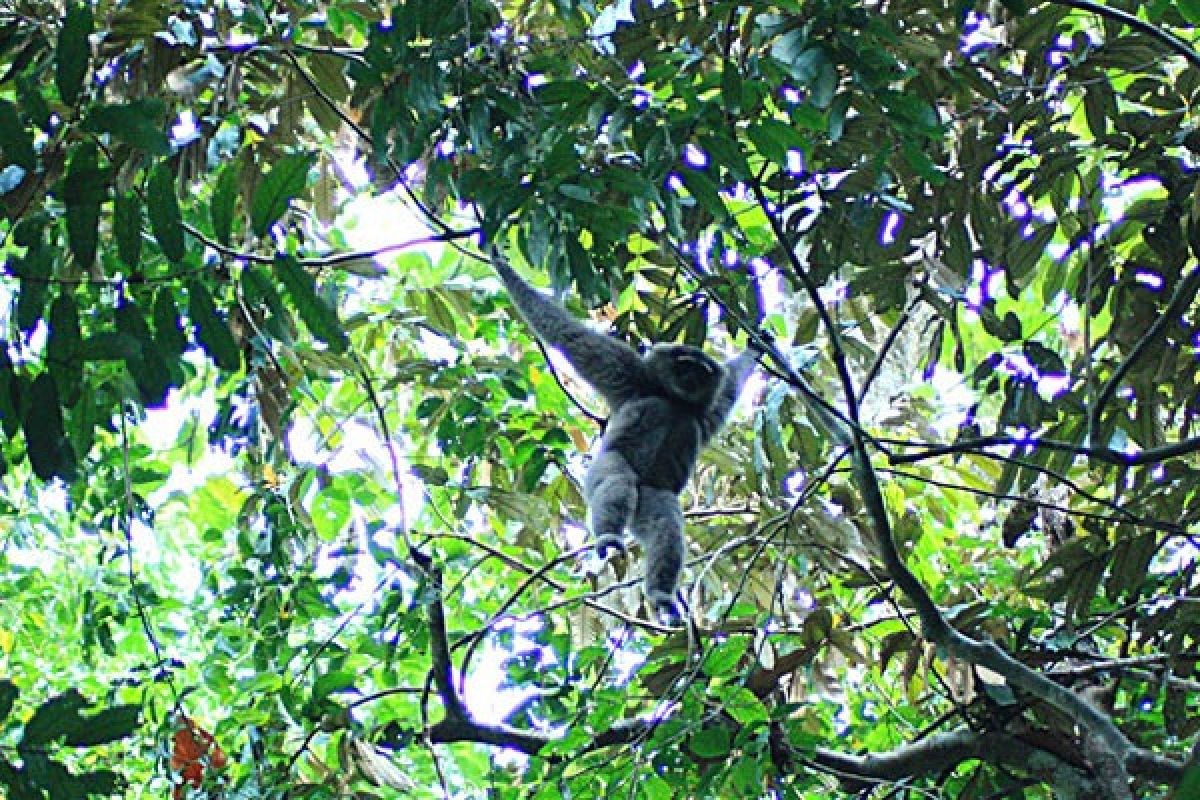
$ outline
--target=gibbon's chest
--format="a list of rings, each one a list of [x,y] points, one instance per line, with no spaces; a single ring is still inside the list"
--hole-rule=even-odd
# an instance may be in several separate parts
[[[698,410],[665,397],[652,396],[625,403],[611,414],[603,440],[603,450],[616,450],[625,458],[646,486],[681,491],[689,478],[703,442]]]

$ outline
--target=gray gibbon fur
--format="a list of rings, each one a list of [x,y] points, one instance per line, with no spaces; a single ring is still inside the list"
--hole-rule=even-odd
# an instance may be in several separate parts
[[[723,424],[760,355],[752,348],[721,364],[696,347],[656,343],[642,356],[626,343],[590,329],[555,302],[527,284],[498,253],[491,259],[517,309],[543,343],[561,350],[575,369],[607,402],[610,413],[599,450],[585,474],[584,489],[596,550],[601,557],[624,549],[624,531],[629,528],[643,549],[645,595],[650,605],[660,614],[677,618],[676,590],[684,559],[684,519],[679,500],[701,450]]]

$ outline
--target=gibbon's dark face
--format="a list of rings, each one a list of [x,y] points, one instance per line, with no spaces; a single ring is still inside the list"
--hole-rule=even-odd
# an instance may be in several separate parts
[[[646,362],[667,391],[678,399],[692,404],[705,405],[711,400],[723,376],[724,368],[700,349],[684,345],[655,345],[646,356]]]

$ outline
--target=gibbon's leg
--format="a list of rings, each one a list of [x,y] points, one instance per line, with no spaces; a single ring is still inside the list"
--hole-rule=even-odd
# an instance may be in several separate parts
[[[645,594],[650,605],[661,614],[676,618],[680,616],[675,594],[682,569],[684,550],[684,519],[677,494],[671,490],[643,487],[638,490],[638,500],[632,526],[634,534],[642,544],[645,567]]]
[[[606,558],[609,550],[624,551],[624,532],[631,522],[637,502],[637,476],[625,458],[615,451],[609,451],[598,454],[585,475],[584,492],[590,513],[592,532],[598,554]]]

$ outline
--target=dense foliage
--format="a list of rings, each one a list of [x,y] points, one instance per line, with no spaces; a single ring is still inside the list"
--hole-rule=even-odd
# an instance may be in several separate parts
[[[0,794],[13,798],[733,797],[1200,798],[1200,191],[1200,55],[1193,49],[1200,1],[772,2],[406,0],[390,7],[351,0],[282,3],[0,2],[0,465]],[[689,627],[672,629],[641,608],[636,557],[602,564],[588,552],[578,477],[605,410],[514,315],[490,267],[492,246],[578,312],[632,342],[680,341],[727,353],[751,340],[767,349],[760,377],[687,491]]]

